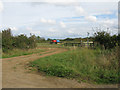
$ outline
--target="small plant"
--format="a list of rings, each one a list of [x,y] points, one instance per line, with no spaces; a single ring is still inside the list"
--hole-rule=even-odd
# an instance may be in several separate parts
[[[13,69],[16,69],[16,66],[14,66]]]
[[[69,77],[73,76],[71,75],[74,74],[73,70],[67,69],[66,69],[62,66],[52,66],[48,67],[44,67],[46,68],[38,67],[38,71],[40,72],[43,71],[44,72],[48,75],[56,76],[61,77]]]

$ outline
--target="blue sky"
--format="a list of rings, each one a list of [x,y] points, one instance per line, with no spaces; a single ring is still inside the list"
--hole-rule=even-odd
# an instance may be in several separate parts
[[[13,35],[25,34],[29,36],[30,33],[41,36],[41,37],[50,38],[63,38],[72,37],[70,38],[79,37],[85,37],[87,36],[87,32],[89,32],[91,36],[94,34],[93,30],[97,30],[96,26],[97,27],[103,30],[107,30],[107,28],[109,28],[108,32],[110,32],[113,34],[119,33],[117,28],[118,24],[118,3],[116,2],[78,2],[78,0],[72,0],[68,1],[66,0],[63,2],[55,2],[55,0],[52,0],[52,2],[49,0],[41,0],[41,2],[0,2],[0,16],[2,20],[2,22],[0,22],[0,30],[6,29],[7,28],[11,28],[12,30]]]

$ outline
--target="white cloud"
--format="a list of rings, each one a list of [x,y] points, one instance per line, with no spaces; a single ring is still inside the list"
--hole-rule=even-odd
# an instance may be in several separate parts
[[[33,30],[34,31],[30,31],[30,33],[37,35],[41,34],[41,31],[37,31]]]
[[[114,19],[105,19],[107,20],[102,20],[97,23],[99,23],[103,26],[109,28],[113,28],[114,26],[118,26],[116,22],[118,21]]]
[[[30,27],[25,28],[29,31],[30,31],[34,30]]]
[[[116,16],[118,17],[118,12],[116,12]]]
[[[14,31],[18,31],[18,28],[14,27],[10,27],[10,29]]]
[[[112,11],[105,11],[100,14],[104,14],[109,15],[115,13]]]
[[[56,21],[55,20],[47,19],[49,20],[42,18],[40,20],[41,23],[52,24],[56,24]]]
[[[56,21],[54,20],[48,20],[47,22],[50,24],[56,24]]]
[[[34,31],[32,27],[26,27],[26,31],[27,29],[30,33],[38,35],[41,34],[41,31],[35,29]]]
[[[40,0],[41,2],[52,3],[61,3],[59,2],[69,3],[72,2],[70,3],[77,1],[75,0],[68,0],[70,1],[66,0]]]
[[[75,8],[76,12],[81,15],[85,15],[85,11],[82,7],[78,6],[76,7]]]
[[[104,12],[102,13],[104,14],[112,14],[114,12],[108,11]]]
[[[47,31],[54,32],[58,31],[57,30],[53,28],[51,28]]]
[[[40,22],[45,23],[47,23],[47,20],[43,18],[41,18]]]
[[[3,10],[3,4],[1,0],[0,1],[0,12],[4,11]]]
[[[94,13],[91,15],[105,15],[103,14],[108,15],[113,14],[113,12],[111,11],[101,11],[99,12]]]
[[[69,5],[73,5],[74,2],[76,5],[78,0],[39,0],[43,3],[53,4],[56,5],[60,5],[64,6]]]
[[[66,26],[64,22],[60,22],[60,26],[63,28],[67,27]]]
[[[71,29],[67,30],[68,33],[73,34],[75,33],[75,28],[69,28]]]
[[[80,2],[108,2],[106,3],[111,2],[119,2],[119,0],[3,0],[6,2],[51,2],[49,1],[56,2],[67,2],[72,1],[70,2],[74,1],[75,3],[75,1]]]
[[[97,20],[98,19],[94,16],[86,16],[85,19],[89,21],[96,22]]]
[[[101,22],[104,24],[111,25],[115,24],[114,23],[114,21],[110,20],[106,20]]]
[[[69,30],[68,33],[75,33],[73,31]]]

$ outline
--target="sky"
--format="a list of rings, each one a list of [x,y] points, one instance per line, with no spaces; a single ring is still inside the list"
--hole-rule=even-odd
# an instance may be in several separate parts
[[[117,34],[118,32],[118,2],[81,2],[78,0],[39,0],[39,2],[36,1],[36,2],[31,1],[27,2],[20,2],[8,1],[10,2],[3,0],[5,1],[0,1],[0,31],[9,28],[11,28],[13,35],[17,35],[24,34],[28,36],[30,35],[30,33],[34,34],[37,36],[43,37],[47,39],[48,38],[55,38],[59,39],[70,38],[87,37],[87,32],[89,32],[91,37],[92,35],[93,37],[94,32],[98,30],[104,30],[111,33],[112,34]]]

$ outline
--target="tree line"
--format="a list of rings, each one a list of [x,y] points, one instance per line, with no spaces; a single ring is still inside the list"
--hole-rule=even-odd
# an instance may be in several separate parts
[[[37,42],[44,42],[45,40],[45,39],[38,36],[37,36],[30,34],[30,37],[25,36],[27,35],[22,34],[17,36],[13,36],[10,28],[6,30],[3,30],[0,34],[2,34],[2,48],[3,52],[8,52],[6,51],[11,50],[15,48],[22,49],[26,49],[35,48],[37,46]]]
[[[0,36],[1,42],[2,40],[2,45],[1,44],[0,46],[2,46],[2,48],[3,52],[8,52],[6,51],[11,50],[15,48],[22,49],[26,49],[35,48],[37,45],[37,43],[48,42],[49,42],[53,39],[47,38],[49,39],[45,40],[46,39],[39,36],[37,36],[30,34],[30,37],[25,36],[27,35],[22,34],[17,36],[13,36],[10,28],[6,29],[8,30],[2,30],[4,31],[0,32],[0,35],[2,35],[2,39]],[[80,42],[81,40],[86,41],[87,41],[88,38],[89,40],[94,42],[98,44],[95,45],[101,47],[99,48],[110,49],[117,47],[115,46],[120,46],[120,35],[115,35],[111,36],[110,33],[108,33],[104,31],[98,31],[97,33],[96,31],[92,37],[80,38],[69,38],[59,40],[61,41],[74,41],[78,42],[78,41]]]
[[[117,47],[115,46],[120,46],[120,34],[118,35],[109,35],[111,34],[105,31],[97,31],[95,32],[94,32],[93,36],[89,37],[81,38],[82,37],[78,38],[67,38],[59,40],[62,41],[65,42],[63,41],[69,42],[67,41],[76,42],[82,42],[80,41],[84,42],[87,42],[87,39],[89,41],[93,41],[94,42],[94,46],[97,47],[101,48],[102,49],[111,49]],[[49,38],[48,40],[50,41],[52,39]]]

